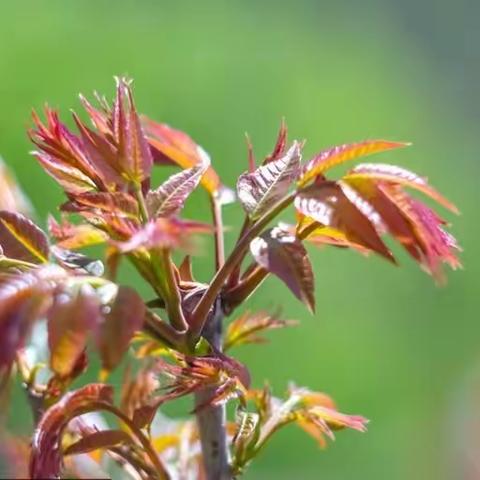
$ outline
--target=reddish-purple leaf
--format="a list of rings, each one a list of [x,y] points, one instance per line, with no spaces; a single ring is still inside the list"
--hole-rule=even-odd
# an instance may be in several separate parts
[[[408,143],[387,141],[383,140],[369,140],[358,143],[348,144],[332,147],[321,152],[314,157],[306,164],[302,170],[302,174],[299,180],[299,185],[304,186],[309,182],[329,169],[337,165],[368,155],[402,147],[408,146]]]
[[[185,170],[172,176],[156,190],[148,192],[146,199],[147,207],[149,213],[152,218],[161,217],[167,217],[176,215],[183,209],[185,202],[188,197],[198,185],[202,177],[210,163],[204,163]]]
[[[158,218],[154,221],[150,222],[131,236],[129,240],[117,244],[119,250],[125,253],[142,248],[148,249],[159,248],[182,248],[187,250],[191,248],[192,244],[192,235],[199,233],[210,233],[212,229],[209,225],[198,222],[181,220],[173,218]]]
[[[118,150],[118,161],[122,168],[123,175],[135,184],[140,185],[142,181],[150,176],[153,161],[149,145],[143,131],[133,100],[130,83],[125,79],[121,78],[117,80],[117,94],[112,113],[112,117],[113,133]]]
[[[70,421],[77,416],[100,409],[102,405],[113,403],[113,390],[111,386],[100,384],[90,384],[77,390],[67,393],[55,404],[46,411],[34,432],[32,441],[29,470],[31,479],[58,478],[61,472],[63,454],[61,448],[61,442],[64,431]]]
[[[71,296],[66,293],[60,292],[56,295],[54,303],[48,314],[48,341],[50,352],[50,369],[60,377],[68,377],[71,373],[86,347],[88,336],[100,320],[100,305],[94,290],[86,284],[78,292]]]
[[[261,266],[281,279],[289,288],[299,300],[306,304],[309,309],[313,312],[315,308],[314,287],[314,277],[312,267],[305,249],[300,240],[290,233],[278,227],[269,230],[260,236],[255,238],[250,245],[251,252],[256,262]]]
[[[271,154],[266,157],[264,164],[266,164],[272,161],[276,160],[285,154],[287,143],[287,138],[288,130],[284,118],[281,123],[276,143],[273,150]]]
[[[258,168],[253,173],[245,173],[240,176],[237,183],[237,193],[240,201],[252,220],[258,218],[281,199],[287,192],[292,183],[296,180],[299,170],[301,155],[300,148],[297,142],[293,144],[283,157],[273,160]]]
[[[122,430],[104,430],[91,433],[72,444],[67,447],[64,452],[64,455],[72,455],[88,453],[98,449],[107,449],[126,443],[132,442],[130,435],[126,432]]]
[[[381,239],[376,230],[382,228],[381,218],[369,203],[363,199],[348,185],[325,181],[317,185],[313,185],[299,192],[295,199],[295,207],[302,214],[313,219],[323,225],[343,232],[348,240],[361,245],[380,254],[390,261],[394,261],[393,256]]]
[[[124,192],[89,192],[77,195],[72,195],[72,201],[68,202],[61,207],[63,211],[69,212],[96,211],[107,214],[134,219],[138,218],[138,204],[132,196]]]
[[[458,213],[458,209],[437,191],[427,183],[427,180],[410,171],[400,167],[386,164],[359,164],[341,179],[354,186],[360,184],[364,181],[384,182],[409,187],[417,190],[423,193],[454,213]]]
[[[48,262],[49,250],[48,240],[44,232],[30,220],[21,214],[7,211],[0,211],[0,244],[3,250],[5,256],[16,259],[38,264]]]
[[[102,367],[107,371],[111,371],[118,365],[129,346],[131,340],[135,332],[141,329],[144,321],[145,311],[145,306],[143,300],[136,291],[129,287],[124,286],[120,286],[117,294],[109,312],[105,316],[103,321],[99,326],[96,339],[102,363]]]
[[[47,173],[58,182],[67,193],[74,194],[79,194],[91,191],[96,189],[96,186],[93,180],[92,180],[79,169],[70,165],[57,162],[52,156],[42,152],[32,152]]]

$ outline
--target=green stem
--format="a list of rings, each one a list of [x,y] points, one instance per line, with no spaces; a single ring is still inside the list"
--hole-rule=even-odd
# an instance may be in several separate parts
[[[170,251],[165,248],[151,251],[151,260],[162,295],[163,300],[164,299],[169,320],[176,330],[183,332],[187,331],[188,326],[183,313],[181,305],[181,298],[174,272]]]
[[[215,245],[215,271],[218,271],[222,267],[225,262],[224,235],[223,229],[222,208],[220,203],[216,197],[212,195],[210,198],[213,218],[213,222],[215,231],[214,233]]]

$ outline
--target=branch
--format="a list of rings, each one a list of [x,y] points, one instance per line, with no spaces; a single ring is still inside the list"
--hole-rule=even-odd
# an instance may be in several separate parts
[[[267,212],[256,222],[251,227],[243,236],[228,258],[223,266],[215,275],[209,287],[201,298],[194,311],[189,322],[190,327],[189,338],[192,344],[195,344],[201,334],[208,314],[229,275],[234,269],[243,259],[249,247],[251,240],[261,233],[264,228],[280,213],[291,204],[295,196],[295,192],[293,192],[275,205],[272,209]]]
[[[214,228],[215,250],[215,271],[217,271],[222,267],[225,262],[224,237],[223,227],[222,210],[222,206],[216,196],[212,195],[210,197],[212,212]]]

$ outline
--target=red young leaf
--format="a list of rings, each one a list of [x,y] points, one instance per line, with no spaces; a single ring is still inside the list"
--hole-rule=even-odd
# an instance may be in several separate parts
[[[295,199],[295,207],[302,214],[313,219],[323,225],[343,232],[348,240],[361,245],[378,253],[393,262],[394,258],[377,233],[376,226],[381,229],[381,220],[379,215],[368,202],[362,199],[348,186],[333,182],[326,181],[317,185],[313,185],[299,192]]]
[[[68,377],[71,373],[86,347],[88,336],[100,319],[100,305],[94,290],[86,284],[73,297],[61,292],[56,295],[54,303],[48,314],[48,340],[50,352],[50,369],[60,377]]]
[[[266,157],[264,164],[266,164],[272,161],[276,160],[285,154],[285,150],[287,145],[287,137],[288,131],[287,126],[284,119],[282,119],[276,143],[273,150],[271,154]]]
[[[96,340],[102,362],[103,369],[110,371],[114,369],[122,359],[123,355],[126,351],[135,332],[141,329],[144,320],[145,312],[145,306],[143,301],[136,291],[129,287],[124,286],[120,286],[117,294],[109,312],[105,316],[103,321],[99,326]]]
[[[102,431],[97,431],[87,435],[67,447],[64,452],[64,455],[71,455],[88,453],[98,449],[106,449],[117,446],[124,443],[128,443],[132,442],[130,435],[126,432],[122,430],[104,430]]]
[[[273,160],[258,168],[253,173],[245,173],[240,176],[237,183],[237,193],[240,201],[247,212],[252,219],[258,218],[281,199],[287,192],[291,185],[297,177],[299,170],[301,156],[300,147],[296,141],[293,144],[283,157]]]
[[[112,117],[113,133],[118,149],[118,161],[122,168],[123,175],[137,185],[150,176],[153,161],[149,146],[141,125],[133,100],[130,84],[126,79],[121,78],[117,80],[117,95],[113,106]]]
[[[93,180],[76,167],[57,162],[52,156],[41,152],[32,152],[47,173],[57,181],[67,193],[76,194],[84,193],[90,191],[95,190],[96,186]]]
[[[364,156],[389,150],[402,147],[408,146],[408,143],[387,141],[383,140],[369,140],[358,143],[348,144],[332,147],[321,152],[311,159],[304,167],[299,180],[299,185],[304,186],[309,182],[329,169],[344,162],[356,159]]]
[[[434,188],[429,185],[425,179],[412,172],[401,167],[383,164],[359,164],[342,179],[354,186],[360,184],[364,181],[372,180],[373,181],[390,183],[410,187],[419,191],[425,194],[446,208],[458,214],[458,209],[438,192]]]
[[[48,173],[60,183],[67,192],[76,193],[97,189],[104,189],[104,182],[101,175],[101,171],[97,170],[88,156],[83,147],[81,140],[70,131],[59,119],[56,111],[46,107],[45,112],[47,119],[46,125],[42,124],[37,114],[33,111],[33,118],[36,129],[29,132],[31,138],[41,151],[33,153]]]
[[[314,277],[312,267],[305,249],[300,240],[290,233],[278,227],[269,230],[260,236],[255,238],[250,245],[251,252],[255,260],[259,265],[280,278],[285,283],[298,299],[305,303],[312,313],[315,309],[314,286]]]
[[[100,409],[102,404],[112,404],[113,390],[111,386],[100,384],[90,384],[77,390],[65,394],[62,399],[47,410],[35,430],[32,441],[29,470],[31,479],[58,478],[61,472],[62,462],[61,440],[66,427],[73,418],[91,411]]]
[[[172,176],[156,190],[148,192],[146,199],[147,208],[151,218],[162,217],[167,217],[177,215],[182,209],[188,197],[198,185],[203,175],[209,166],[209,163],[203,163],[182,171]]]
[[[49,247],[47,238],[43,231],[30,220],[19,213],[0,211],[0,244],[5,256],[16,259],[38,264],[47,262],[49,254]]]
[[[454,269],[462,266],[454,252],[460,249],[454,237],[444,230],[445,222],[432,210],[418,200],[414,199],[397,187],[393,186],[383,185],[381,189],[388,199],[401,213],[409,225],[410,236],[402,242],[409,252],[418,260],[428,273],[432,274],[439,283],[444,283],[444,274],[441,268],[441,263],[447,263]]]
[[[173,218],[158,218],[154,221],[150,222],[131,236],[129,240],[116,244],[121,252],[127,252],[143,248],[149,249],[156,248],[176,248],[191,249],[192,241],[191,235],[199,233],[211,233],[211,227],[205,224],[193,221],[188,221],[177,219]]]

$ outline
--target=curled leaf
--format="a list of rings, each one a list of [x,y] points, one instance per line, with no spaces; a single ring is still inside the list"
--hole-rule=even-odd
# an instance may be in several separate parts
[[[0,245],[5,256],[15,259],[22,260],[38,264],[48,262],[49,250],[48,239],[43,231],[29,219],[19,213],[4,211],[0,211]]]
[[[273,160],[258,168],[253,173],[245,173],[240,176],[237,183],[237,193],[240,201],[247,212],[252,219],[257,219],[284,196],[298,175],[301,155],[300,148],[296,141],[285,154],[285,155],[275,160]]]
[[[287,285],[297,298],[307,305],[308,308],[313,312],[315,308],[314,287],[314,279],[313,270],[307,252],[299,239],[290,233],[278,227],[269,230],[260,236],[255,238],[250,245],[250,250],[256,262],[261,266],[278,277]]]
[[[62,462],[61,440],[66,427],[73,418],[91,411],[101,409],[102,404],[112,404],[113,391],[112,387],[102,384],[90,384],[77,390],[70,392],[63,396],[61,400],[47,410],[35,430],[32,441],[29,469],[31,479],[58,478],[61,472]]]

